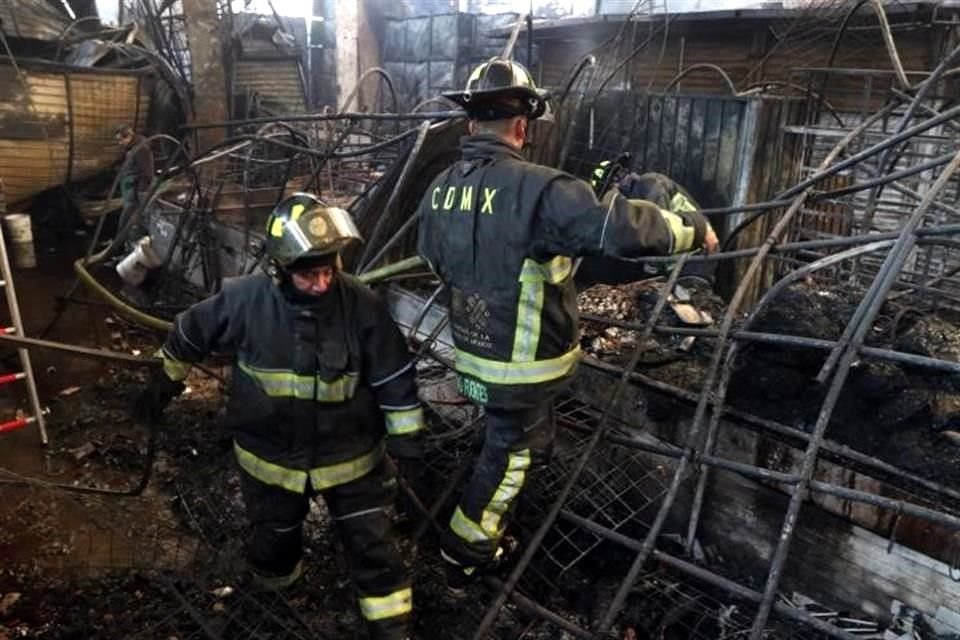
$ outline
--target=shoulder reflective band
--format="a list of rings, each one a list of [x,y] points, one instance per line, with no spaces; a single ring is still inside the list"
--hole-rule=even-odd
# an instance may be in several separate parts
[[[368,474],[382,459],[386,445],[381,441],[373,450],[349,461],[312,469],[308,472],[301,470],[286,468],[262,459],[234,442],[234,450],[238,463],[243,470],[261,482],[297,493],[304,493],[308,476],[312,487],[317,490],[321,490],[349,482]]]
[[[692,250],[696,232],[694,226],[687,226],[683,218],[676,214],[661,208],[661,214],[668,226],[672,237],[672,248],[670,253],[680,253]]]
[[[422,408],[418,407],[414,409],[397,411],[384,411],[386,427],[389,434],[394,435],[404,435],[413,433],[424,429],[425,425],[424,416]]]
[[[407,614],[412,611],[412,589],[408,587],[384,596],[372,597],[359,597],[359,605],[363,616],[366,620],[374,621]]]
[[[529,259],[524,260],[519,278],[521,286],[519,295],[515,333],[511,360],[515,362],[531,362],[535,360],[540,337],[542,312],[544,297],[544,283],[559,284],[571,275],[573,262],[569,257],[558,256],[547,263],[539,263]]]
[[[479,357],[459,349],[455,350],[455,367],[458,372],[474,377],[484,382],[503,385],[530,384],[545,382],[563,377],[573,370],[581,357],[581,347],[577,346],[570,351],[556,358],[525,362],[504,362]]]
[[[682,193],[678,191],[672,198],[669,204],[669,209],[674,212],[690,212],[697,211],[697,209],[691,201]]]
[[[609,159],[604,161],[600,162],[593,172],[591,181],[591,185],[594,189],[598,186],[605,176],[605,173],[610,163]]]
[[[350,373],[344,375],[331,382],[324,381],[315,376],[298,375],[289,371],[261,369],[253,367],[241,361],[238,366],[247,375],[255,380],[260,388],[270,397],[279,398],[292,398],[322,402],[342,402],[352,398],[358,385],[358,375]]]

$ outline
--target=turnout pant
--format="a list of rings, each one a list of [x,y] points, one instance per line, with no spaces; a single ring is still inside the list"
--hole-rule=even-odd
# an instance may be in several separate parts
[[[450,533],[444,541],[444,552],[465,566],[481,565],[493,561],[508,518],[526,479],[530,467],[545,463],[549,458],[555,433],[552,398],[548,398],[532,410],[507,410],[490,408],[486,409],[484,442],[471,478],[450,521]]]
[[[378,640],[401,640],[409,637],[408,630],[412,608],[412,594],[409,574],[399,554],[388,509],[394,502],[397,482],[382,462],[364,477],[319,492],[328,507],[347,555],[350,575],[358,597],[361,614],[367,623],[371,638]],[[307,493],[300,494],[260,482],[241,470],[241,484],[248,517],[253,526],[252,537],[248,544],[247,559],[254,573],[279,586],[291,583],[299,577],[303,550],[303,523],[309,510],[309,500],[317,493],[308,489]]]

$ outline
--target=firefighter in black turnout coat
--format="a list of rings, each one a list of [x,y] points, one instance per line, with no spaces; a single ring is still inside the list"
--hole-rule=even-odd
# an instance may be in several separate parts
[[[524,484],[526,473],[552,443],[552,401],[572,376],[580,356],[572,258],[583,255],[636,256],[685,252],[703,247],[712,250],[718,242],[706,220],[696,211],[672,213],[645,201],[632,201],[613,191],[599,202],[588,184],[564,172],[524,161],[521,155],[530,120],[540,117],[548,107],[544,92],[538,90],[526,69],[513,62],[495,59],[475,69],[464,92],[444,94],[464,107],[469,117],[469,135],[461,140],[462,158],[434,179],[419,206],[419,253],[451,290],[450,317],[456,351],[456,367],[460,392],[485,408],[486,426],[484,444],[472,476],[451,519],[442,552],[450,567],[448,581],[462,574],[474,575],[502,557],[501,540],[509,512]]]
[[[617,159],[600,162],[591,174],[591,185],[598,198],[602,198],[608,189],[615,189],[627,199],[648,201],[662,209],[677,214],[685,212],[698,212],[702,209],[694,197],[682,186],[664,174],[653,172],[639,174],[629,170],[630,153],[623,153]],[[668,273],[671,266],[663,263],[627,262],[601,255],[587,257],[582,261],[576,275],[576,284],[580,290],[596,283],[619,284],[639,281]],[[706,262],[689,262],[684,268],[681,277],[695,277],[712,284],[716,263]]]
[[[327,207],[313,196],[297,193],[276,206],[267,223],[267,250],[276,274],[257,274],[224,281],[223,291],[180,314],[163,347],[164,372],[145,391],[143,405],[156,416],[179,390],[190,366],[213,352],[234,354],[235,360],[227,415],[242,480],[243,497],[254,532],[248,546],[248,561],[256,584],[279,589],[296,582],[302,571],[302,529],[312,495],[323,496],[349,556],[350,572],[372,639],[407,639],[412,603],[410,579],[398,552],[388,511],[394,500],[396,481],[386,466],[385,451],[401,459],[417,459],[422,452],[423,414],[417,396],[413,367],[404,340],[380,300],[355,278],[340,271],[339,250],[360,237],[346,211]]]

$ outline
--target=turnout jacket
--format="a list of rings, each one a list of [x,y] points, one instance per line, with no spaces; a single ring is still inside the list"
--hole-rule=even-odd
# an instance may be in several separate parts
[[[616,188],[625,198],[644,200],[672,213],[681,215],[699,211],[701,207],[687,190],[666,175],[652,172],[640,175],[632,171],[617,183]],[[669,273],[669,266],[663,263],[627,262],[602,256],[595,256],[584,259],[576,275],[577,287],[587,287],[598,282],[610,284],[618,284],[634,282]],[[705,263],[697,265],[689,263],[683,272],[688,275],[706,275],[713,272],[712,266]]]
[[[308,482],[317,491],[363,477],[382,460],[387,433],[394,453],[411,455],[425,422],[417,397],[413,366],[403,338],[377,295],[350,275],[338,273],[329,291],[309,304],[294,303],[266,273],[224,280],[222,291],[179,314],[162,349],[166,374],[174,380],[185,377],[191,363],[197,363],[213,352],[230,353],[235,357],[227,417],[240,467],[260,481],[302,493]]]
[[[493,135],[476,135],[461,139],[462,159],[444,171],[432,182],[419,206],[418,251],[451,290],[450,314],[460,391],[475,402],[497,408],[516,409],[533,407],[572,375],[580,356],[576,295],[572,280],[574,256],[590,255],[626,257],[683,252],[701,245],[707,229],[705,219],[695,212],[671,213],[645,201],[631,201],[613,191],[599,202],[588,184],[562,171],[526,162],[519,153]]]
[[[701,208],[689,192],[669,177],[663,174],[651,172],[640,175],[631,172],[620,181],[617,187],[621,194],[630,199],[641,199],[646,200],[672,212],[688,212],[697,211]]]

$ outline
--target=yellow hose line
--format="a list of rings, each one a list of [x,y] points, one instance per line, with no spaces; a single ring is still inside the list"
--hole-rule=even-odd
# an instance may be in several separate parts
[[[172,323],[141,311],[123,301],[96,280],[87,269],[84,259],[80,259],[74,262],[74,271],[82,282],[118,312],[132,320],[148,328],[166,331],[172,330]],[[389,277],[426,264],[424,260],[418,256],[414,256],[372,271],[367,272],[358,276],[361,281],[368,284],[372,284]]]
[[[120,313],[132,320],[146,327],[169,332],[173,327],[172,323],[157,317],[144,313],[123,301],[98,282],[87,270],[83,259],[79,259],[74,264],[74,270],[82,282],[90,288],[99,296]]]
[[[426,264],[425,260],[419,256],[413,256],[371,271],[366,272],[357,276],[360,281],[366,284],[372,284],[389,277],[412,269]]]

